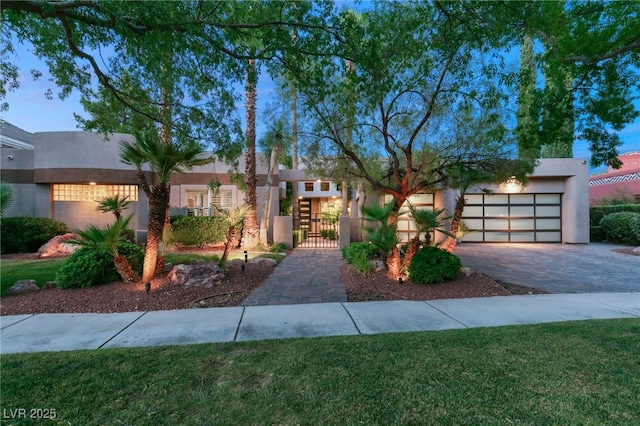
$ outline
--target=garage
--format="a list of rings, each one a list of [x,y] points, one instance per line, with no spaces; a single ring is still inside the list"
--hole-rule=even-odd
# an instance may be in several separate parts
[[[561,203],[562,193],[527,193],[525,194],[465,194],[466,204],[463,215],[464,224],[470,230],[462,239],[463,242],[540,242],[557,243],[562,242],[562,214]]]

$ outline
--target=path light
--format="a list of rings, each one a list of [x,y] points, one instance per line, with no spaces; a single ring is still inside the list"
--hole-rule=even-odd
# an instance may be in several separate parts
[[[244,272],[245,270],[245,264],[242,264],[241,267],[241,271]]]
[[[245,264],[248,260],[248,254],[246,250],[245,249],[244,254]]]
[[[145,283],[145,290],[147,294],[148,296],[151,288],[151,284],[152,283],[149,282]]]
[[[398,278],[398,282],[401,286],[403,283],[403,278],[401,277]]]

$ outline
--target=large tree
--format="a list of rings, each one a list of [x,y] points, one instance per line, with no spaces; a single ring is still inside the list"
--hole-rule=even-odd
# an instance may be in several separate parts
[[[304,92],[307,110],[316,120],[316,138],[307,151],[317,169],[346,174],[365,181],[377,192],[391,197],[394,203],[389,221],[394,221],[403,205],[413,194],[433,189],[448,182],[447,170],[456,165],[496,172],[506,166],[502,159],[514,157],[513,145],[502,119],[502,103],[506,98],[494,82],[497,57],[486,54],[483,43],[462,24],[437,8],[425,3],[378,3],[375,9],[356,19],[353,14],[343,14],[349,30],[346,34],[343,54],[355,65],[345,74],[343,61],[320,61],[306,79],[318,79],[300,87]],[[396,279],[404,269],[397,250],[388,256],[389,274]],[[355,99],[356,116],[351,119],[353,103],[344,99]],[[469,133],[478,129],[484,133],[470,137]]]

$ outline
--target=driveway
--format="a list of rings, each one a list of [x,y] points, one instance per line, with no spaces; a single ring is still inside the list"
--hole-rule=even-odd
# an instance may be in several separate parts
[[[532,244],[512,243],[500,244],[478,243],[465,243],[457,245],[456,254],[460,257],[463,266],[483,273],[497,280],[533,287],[553,293],[640,292],[640,256],[616,252],[612,249],[629,248],[624,246],[600,243],[582,244]]]

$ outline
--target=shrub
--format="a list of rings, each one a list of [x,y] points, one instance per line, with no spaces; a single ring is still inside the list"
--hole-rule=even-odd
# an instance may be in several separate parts
[[[209,244],[215,244],[224,242],[228,226],[227,226],[222,218],[210,216],[174,216],[171,218],[172,230],[172,242],[178,244],[202,248]]]
[[[306,229],[299,229],[293,231],[294,246],[296,246],[301,243],[306,239],[308,234],[308,230]]]
[[[342,248],[342,255],[345,260],[348,264],[354,264],[354,259],[366,258],[367,262],[375,258],[378,254],[375,248],[372,244],[368,243],[360,242],[354,242],[345,247]]]
[[[330,229],[322,229],[320,232],[321,237],[325,239],[334,240],[337,238],[337,234],[336,230]]]
[[[350,263],[354,270],[357,274],[365,277],[371,275],[373,271],[373,267],[370,262],[371,262],[366,252],[361,250],[362,251],[356,251],[352,257]]]
[[[602,219],[606,216],[613,213],[622,212],[629,212],[640,213],[640,204],[622,204],[618,205],[592,206],[590,208],[590,226],[599,226]]]
[[[114,267],[113,256],[107,249],[100,249],[89,247],[82,247],[70,256],[63,266],[60,268],[56,275],[56,283],[59,288],[79,288],[108,283],[121,280],[120,276]],[[133,268],[136,272],[141,273],[142,269],[144,253],[142,249],[136,245],[128,242],[124,242],[119,245],[119,253],[127,257]]]
[[[415,254],[411,260],[408,270],[410,281],[417,284],[428,284],[441,282],[446,280],[455,279],[458,275],[461,265],[460,259],[453,254],[436,247],[429,246],[424,247]]]
[[[44,244],[54,237],[60,235],[71,232],[67,225],[59,221],[47,218],[22,217],[0,218],[0,231],[2,235],[1,244],[1,253],[31,253],[35,252]]]
[[[637,214],[635,217],[631,218],[630,223],[631,232],[636,241],[636,244],[640,244],[640,214]]]
[[[599,226],[590,226],[590,242],[601,242],[606,240],[606,237],[601,227]]]
[[[619,243],[633,245],[640,245],[640,240],[636,236],[632,230],[632,221],[635,222],[640,214],[629,212],[620,212],[607,215],[601,221],[600,226],[605,235],[607,240],[614,243]]]
[[[269,248],[270,253],[279,253],[286,250],[289,250],[290,248],[287,243],[278,242],[280,243],[276,243],[272,244]]]

